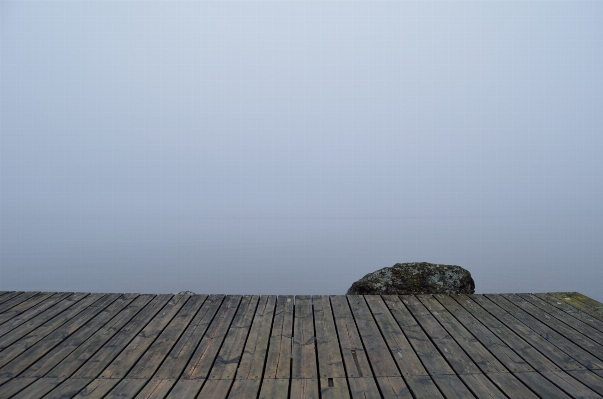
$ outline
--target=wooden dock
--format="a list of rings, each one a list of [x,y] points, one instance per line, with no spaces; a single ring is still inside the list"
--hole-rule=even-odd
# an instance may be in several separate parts
[[[578,293],[504,294],[500,295],[334,296],[177,295],[103,294],[48,292],[0,292],[0,398],[238,398],[315,399],[346,398],[603,398],[603,305]]]

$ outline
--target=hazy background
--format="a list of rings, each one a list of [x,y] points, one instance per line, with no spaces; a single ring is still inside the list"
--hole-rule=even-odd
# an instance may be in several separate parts
[[[0,290],[24,290],[163,293],[190,290],[200,293],[279,294],[342,294],[362,275],[397,262],[423,261],[460,265],[471,271],[479,293],[577,291],[603,301],[603,1],[592,2],[288,2],[1,2],[1,137]]]

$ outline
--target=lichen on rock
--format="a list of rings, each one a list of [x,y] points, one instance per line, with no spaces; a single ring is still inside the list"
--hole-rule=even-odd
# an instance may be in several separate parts
[[[368,274],[352,284],[346,295],[379,295],[424,294],[473,294],[475,290],[475,284],[469,271],[459,266],[451,265],[434,264],[426,262],[413,262],[409,263],[398,263],[391,267],[387,267]]]

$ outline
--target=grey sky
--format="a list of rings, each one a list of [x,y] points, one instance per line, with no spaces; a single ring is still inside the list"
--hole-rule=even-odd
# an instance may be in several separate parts
[[[473,273],[479,292],[574,290],[602,300],[603,175],[603,2],[356,2],[334,1],[298,2],[5,2],[1,1],[1,182],[0,290],[60,290],[169,292],[187,289],[207,293],[343,293],[353,281],[376,269],[409,260],[462,265]]]

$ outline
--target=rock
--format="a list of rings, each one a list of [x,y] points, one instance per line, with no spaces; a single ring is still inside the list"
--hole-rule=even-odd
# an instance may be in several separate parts
[[[180,291],[182,292],[174,293],[174,295],[197,295],[194,292],[190,291]]]
[[[391,294],[395,295],[408,294],[473,294],[475,290],[475,284],[469,271],[459,266],[434,264],[425,262],[415,263],[398,263],[391,267],[386,267],[366,275],[358,281],[354,282],[348,291],[346,295],[386,295]]]

